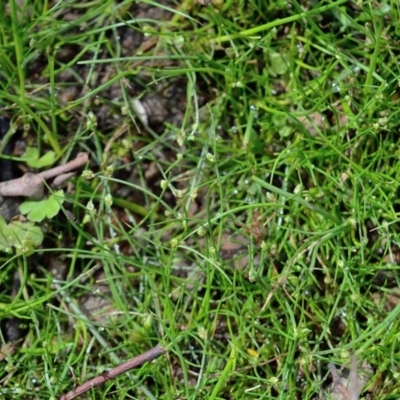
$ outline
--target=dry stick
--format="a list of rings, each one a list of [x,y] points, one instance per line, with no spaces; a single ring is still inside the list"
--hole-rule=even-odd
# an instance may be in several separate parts
[[[79,153],[76,158],[65,164],[50,169],[46,171],[44,171],[38,174],[39,176],[45,180],[55,177],[58,175],[64,174],[70,172],[83,166],[88,162],[89,156],[88,158],[88,153]]]
[[[334,388],[338,390],[346,400],[350,400],[350,397],[348,391],[343,385],[341,382],[341,380],[337,370],[334,364],[329,362],[328,367],[330,370],[334,387]]]
[[[70,177],[69,173],[83,166],[87,163],[89,158],[87,153],[79,153],[76,158],[67,163],[36,174],[31,173],[27,173],[20,178],[15,179],[0,183],[0,196],[7,197],[17,197],[19,196],[26,197],[37,200],[43,198],[44,190],[44,181],[52,178],[56,178],[57,185],[62,183],[62,179],[66,180]]]
[[[57,188],[66,181],[68,180],[75,175],[75,172],[69,172],[71,173],[67,173],[56,176],[51,184],[52,189],[53,188]]]
[[[353,353],[351,356],[351,366],[349,378],[349,383],[348,388],[349,396],[351,400],[358,400],[360,395],[360,392],[358,384],[358,383],[357,360],[355,355]]]
[[[75,389],[61,396],[59,400],[72,400],[81,395],[85,393],[91,389],[100,385],[107,381],[112,379],[125,372],[142,364],[146,362],[151,361],[167,352],[167,350],[159,345],[156,345],[155,347],[140,355],[102,374],[86,382],[79,386]]]

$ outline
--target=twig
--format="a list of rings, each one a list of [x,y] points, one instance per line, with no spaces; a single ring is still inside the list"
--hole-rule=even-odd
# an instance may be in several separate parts
[[[63,183],[68,180],[75,175],[75,172],[69,172],[71,173],[67,173],[56,176],[51,184],[52,189],[53,188],[57,188]]]
[[[167,350],[159,345],[156,345],[155,347],[140,355],[100,375],[84,383],[73,390],[61,396],[59,400],[72,400],[81,395],[85,393],[91,389],[96,387],[104,383],[109,380],[113,379],[119,375],[146,362],[151,361],[167,352]]]
[[[353,353],[351,356],[351,366],[349,378],[349,383],[348,388],[349,396],[351,400],[358,400],[360,395],[360,392],[358,384],[357,360],[354,354]]]
[[[76,158],[67,163],[40,173],[38,175],[45,180],[50,179],[59,175],[68,173],[81,167],[85,165],[88,161],[88,153],[79,153]]]
[[[63,165],[55,167],[37,174],[27,173],[20,178],[15,179],[0,183],[0,196],[7,197],[16,197],[21,196],[36,200],[43,198],[44,194],[44,181],[55,177],[55,182],[59,185],[71,177],[71,172],[83,166],[87,163],[89,158],[87,153],[79,153],[75,159]]]
[[[337,370],[334,364],[329,362],[328,366],[330,370],[332,377],[334,388],[338,390],[346,400],[350,400],[350,397],[348,391],[343,385]]]

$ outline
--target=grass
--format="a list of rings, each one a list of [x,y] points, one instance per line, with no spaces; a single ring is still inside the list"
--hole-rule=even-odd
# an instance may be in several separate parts
[[[94,179],[74,178],[64,206],[78,218],[70,224],[63,214],[41,224],[46,236],[42,246],[28,257],[0,254],[0,313],[3,324],[8,318],[19,317],[28,332],[15,348],[4,346],[6,357],[0,365],[1,397],[7,399],[56,399],[82,382],[161,343],[170,353],[88,393],[87,399],[317,399],[330,380],[328,362],[348,365],[351,352],[371,365],[374,372],[365,389],[377,400],[399,398],[399,283],[399,186],[398,25],[400,9],[396,1],[308,1],[215,0],[216,5],[204,8],[192,1],[161,1],[24,2],[22,6],[11,0],[0,15],[0,107],[20,130],[24,142],[40,149],[40,155],[52,150],[61,164],[80,151],[89,151]],[[13,294],[10,289],[15,270],[22,283]],[[84,309],[91,295],[95,310]]]

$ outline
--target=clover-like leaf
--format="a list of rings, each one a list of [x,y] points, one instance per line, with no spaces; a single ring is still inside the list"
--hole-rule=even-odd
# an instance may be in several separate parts
[[[34,201],[30,200],[23,202],[20,206],[20,210],[21,214],[26,215],[30,221],[38,222],[42,221],[46,218],[52,218],[57,215],[61,208],[61,206],[64,201],[64,190],[59,190],[51,195],[46,199],[38,201]]]
[[[273,76],[285,74],[288,70],[288,61],[286,56],[282,56],[280,53],[272,51],[269,55],[270,67],[269,72],[273,74]]]
[[[34,225],[34,223],[27,220],[23,217],[16,219],[14,219],[8,224],[2,216],[0,216],[0,252],[14,247],[18,253],[28,255],[32,253],[35,248],[41,245],[44,237],[43,233],[40,227]]]
[[[49,166],[54,164],[55,160],[56,157],[54,152],[53,151],[49,151],[41,157],[39,157],[39,151],[37,148],[31,147],[27,147],[26,151],[25,152],[21,157],[30,167],[35,168],[40,168]]]

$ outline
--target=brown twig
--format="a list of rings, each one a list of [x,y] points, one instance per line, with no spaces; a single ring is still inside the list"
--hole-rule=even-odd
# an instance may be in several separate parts
[[[65,174],[77,169],[85,165],[88,161],[88,153],[79,153],[76,158],[72,160],[67,163],[50,169],[42,172],[38,174],[42,179],[46,180],[50,179],[59,175]]]
[[[44,194],[44,181],[55,177],[55,182],[59,185],[71,177],[71,172],[83,166],[87,163],[89,158],[87,153],[79,153],[76,158],[67,163],[36,174],[31,173],[27,173],[20,178],[15,179],[0,183],[0,196],[7,197],[16,197],[21,196],[36,200],[43,198]]]
[[[351,356],[351,366],[349,378],[349,383],[348,388],[349,396],[351,400],[355,400],[359,399],[360,394],[358,384],[358,380],[357,361],[356,357],[353,353]]]
[[[61,396],[59,400],[72,400],[81,395],[85,393],[91,389],[100,385],[104,383],[109,380],[113,379],[119,375],[142,364],[146,362],[151,361],[167,352],[167,350],[159,345],[156,345],[155,347],[140,355],[100,375],[84,383],[73,390]]]
[[[75,175],[75,172],[69,172],[71,173],[67,173],[56,176],[51,184],[51,187],[55,189],[57,188],[66,181],[68,180]]]
[[[340,393],[346,400],[350,400],[350,397],[348,391],[344,386],[341,381],[340,377],[336,368],[334,364],[329,362],[328,367],[330,370],[332,377],[333,384],[335,389],[337,389]]]

